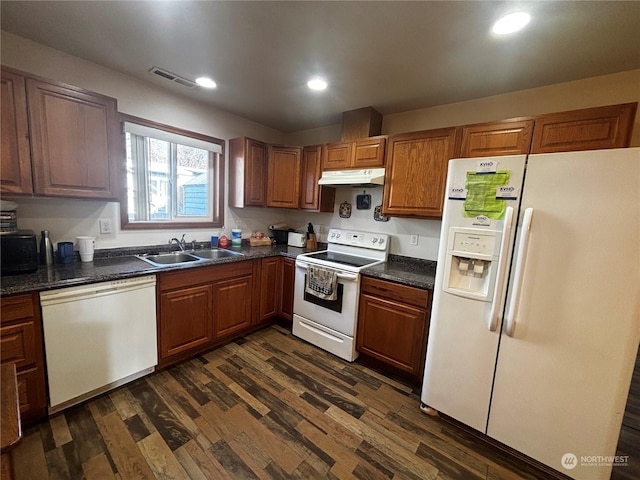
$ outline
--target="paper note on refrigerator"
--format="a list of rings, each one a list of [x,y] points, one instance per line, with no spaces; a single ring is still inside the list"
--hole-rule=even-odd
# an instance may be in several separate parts
[[[502,219],[506,208],[506,200],[496,199],[496,191],[499,186],[508,184],[510,175],[509,170],[500,170],[493,173],[487,173],[467,172],[465,188],[467,189],[467,194],[466,199],[463,204],[463,209],[465,217],[475,217],[482,215],[492,219]]]

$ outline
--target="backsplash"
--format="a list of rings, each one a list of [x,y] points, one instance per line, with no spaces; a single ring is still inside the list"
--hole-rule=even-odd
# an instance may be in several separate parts
[[[321,213],[298,210],[267,208],[227,208],[225,214],[225,227],[229,235],[232,228],[242,228],[244,238],[248,238],[253,231],[261,231],[269,235],[268,225],[283,222],[293,228],[305,231],[309,222],[313,224],[319,241],[325,242],[328,228],[338,228],[385,233],[391,235],[390,254],[413,257],[436,261],[438,248],[441,224],[440,220],[421,220],[391,217],[387,222],[374,221],[374,208],[382,202],[383,187],[359,188],[346,186],[337,188],[335,213]],[[76,236],[87,235],[96,236],[96,249],[166,244],[173,237],[180,237],[184,234],[187,241],[207,242],[214,229],[206,228],[120,231],[120,219],[119,204],[115,202],[53,198],[16,198],[18,228],[33,230],[39,238],[40,230],[49,230],[53,244],[62,241],[75,241]],[[356,196],[365,192],[371,196],[370,209],[358,209]],[[111,220],[112,234],[101,234],[98,222],[102,219]],[[338,206],[344,202],[351,204],[351,217],[341,219]],[[417,245],[410,245],[411,235],[417,235]]]

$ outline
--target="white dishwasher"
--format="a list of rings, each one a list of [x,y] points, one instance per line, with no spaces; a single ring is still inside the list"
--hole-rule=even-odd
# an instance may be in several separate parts
[[[146,276],[60,289],[40,293],[50,406],[49,412],[53,413],[152,372],[157,362],[157,350],[155,292],[156,276]]]

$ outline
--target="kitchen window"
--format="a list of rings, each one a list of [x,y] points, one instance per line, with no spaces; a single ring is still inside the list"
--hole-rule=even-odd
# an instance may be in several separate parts
[[[221,227],[224,222],[224,169],[223,140],[126,115],[121,115],[126,147],[126,170],[125,187],[121,196],[122,229],[133,229],[187,227]]]

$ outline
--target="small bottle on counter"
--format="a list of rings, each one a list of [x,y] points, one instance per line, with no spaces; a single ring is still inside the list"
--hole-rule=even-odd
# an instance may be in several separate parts
[[[227,238],[227,233],[224,227],[225,226],[223,226],[219,233],[219,247],[223,248],[227,248],[229,246],[230,242],[228,236]]]
[[[52,265],[54,260],[53,245],[50,239],[49,231],[45,230],[41,231],[40,252],[40,263],[43,265]]]

